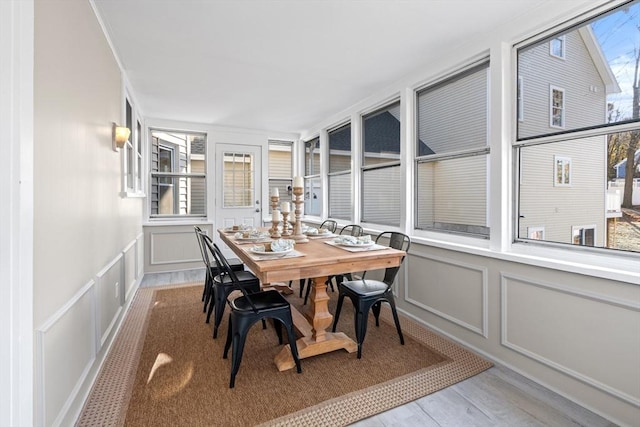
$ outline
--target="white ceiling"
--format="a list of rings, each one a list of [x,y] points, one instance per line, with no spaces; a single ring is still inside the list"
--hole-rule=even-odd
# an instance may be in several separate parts
[[[298,132],[309,128],[424,66],[428,62],[512,19],[524,16],[549,2],[545,0],[207,0],[92,0],[133,88],[140,107],[146,117],[287,132]]]

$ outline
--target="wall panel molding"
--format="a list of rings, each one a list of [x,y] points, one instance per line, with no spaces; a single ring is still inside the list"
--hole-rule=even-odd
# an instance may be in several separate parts
[[[96,312],[96,280],[90,280],[68,301],[41,326],[36,331],[36,389],[39,393],[36,397],[36,418],[41,425],[60,425],[63,418],[76,398],[80,389],[87,379],[96,357],[97,351],[96,344],[97,340],[97,318],[91,314]],[[75,358],[73,366],[81,366],[76,381],[69,377],[68,372],[64,372],[64,376],[67,381],[67,386],[55,376],[63,372],[55,368],[57,362],[70,357]],[[72,338],[75,344],[73,354],[69,355],[69,348],[59,341],[70,326],[76,328]],[[56,400],[54,396],[67,396],[64,402]],[[82,317],[81,321],[75,319],[74,315]],[[53,408],[60,407],[59,411]]]
[[[195,239],[193,229],[189,230],[181,231],[150,231],[150,265],[160,265],[181,263],[202,262],[201,258],[197,257],[186,258],[178,258],[178,257],[166,259],[160,259],[157,248],[158,242],[155,240],[169,235],[178,236],[188,236],[187,239]],[[160,245],[163,246],[167,245]]]
[[[515,286],[529,287],[533,290],[537,289],[565,295],[580,300],[601,304],[622,310],[626,310],[636,313],[640,313],[640,304],[577,288],[535,280],[531,278],[502,272],[500,276],[501,280],[501,314],[500,318],[501,328],[501,342],[503,346],[595,388],[633,405],[640,408],[640,396],[634,396],[624,391],[602,382],[586,373],[573,368],[542,354],[540,349],[535,349],[535,343],[531,342],[529,348],[521,344],[516,343],[510,333],[515,319],[510,318],[509,306],[510,302],[510,290],[515,293]],[[529,320],[523,317],[520,321],[524,322]],[[531,301],[525,302],[530,305],[536,303]],[[516,315],[526,316],[518,311]],[[597,316],[598,312],[593,312],[592,316]],[[581,337],[575,337],[576,341]]]
[[[478,273],[480,277],[478,283],[472,284],[479,287],[480,300],[478,302],[481,315],[481,319],[479,324],[473,324],[467,321],[434,306],[411,296],[411,290],[416,288],[416,284],[410,285],[408,276],[405,280],[404,288],[405,301],[420,308],[436,315],[483,337],[488,339],[488,269],[483,266],[460,262],[459,260],[429,255],[412,253],[404,262],[408,264],[414,264],[410,260],[414,257],[419,258],[440,264],[453,273],[449,277],[454,277],[455,270]],[[457,296],[452,294],[451,299]]]

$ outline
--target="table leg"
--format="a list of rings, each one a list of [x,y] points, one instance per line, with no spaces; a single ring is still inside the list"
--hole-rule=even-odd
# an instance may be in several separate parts
[[[304,336],[296,341],[299,355],[301,359],[341,349],[344,349],[350,353],[357,351],[357,344],[344,333],[333,333],[325,331],[332,325],[333,316],[328,309],[329,296],[326,291],[327,287],[326,283],[327,277],[319,277],[313,279],[310,297],[311,301],[306,314],[312,325],[311,334]],[[276,357],[275,362],[279,370],[282,371],[293,368],[295,365],[291,356],[290,345],[286,345]]]

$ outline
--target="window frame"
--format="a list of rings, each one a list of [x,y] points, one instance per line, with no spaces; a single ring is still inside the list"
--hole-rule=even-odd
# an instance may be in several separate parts
[[[144,170],[145,165],[144,124],[143,120],[135,106],[133,99],[125,88],[124,93],[124,123],[130,130],[130,134],[129,138],[122,149],[122,186],[121,195],[124,197],[147,197],[145,192],[146,186]],[[130,123],[127,111],[127,106],[130,110]]]
[[[566,39],[565,35],[560,35],[549,40],[549,55],[552,57],[564,60],[566,59]],[[554,42],[560,42],[560,53],[558,56],[554,51]]]
[[[565,89],[559,87],[554,85],[549,85],[549,127],[556,129],[565,129],[566,125],[565,117],[566,105],[566,93]],[[560,111],[560,118],[561,124],[554,124],[554,109],[559,108],[554,105],[554,92],[562,93],[562,105],[559,107]]]
[[[268,187],[269,191],[268,193],[270,196],[272,188],[277,187],[279,192],[279,198],[280,202],[289,202],[293,207],[292,195],[294,156],[293,145],[294,147],[294,142],[289,140],[269,139],[268,142],[268,158],[270,157],[271,147],[274,146],[289,146],[291,156],[290,163],[290,168],[291,172],[290,176],[275,176],[271,175],[271,164],[268,165]],[[289,183],[283,188],[274,183],[277,181]],[[270,203],[268,203],[268,213],[272,214],[272,208]]]
[[[512,182],[512,211],[511,242],[506,248],[515,254],[541,254],[540,250],[557,252],[559,259],[582,262],[588,257],[593,264],[609,267],[613,265],[618,265],[623,275],[630,271],[625,267],[628,260],[637,257],[637,252],[616,250],[615,248],[583,246],[551,241],[542,241],[519,237],[520,221],[520,193],[519,186],[522,181],[519,159],[519,149],[542,144],[551,144],[561,142],[567,142],[594,137],[605,137],[611,134],[635,131],[640,131],[640,119],[627,119],[610,123],[606,122],[566,129],[565,111],[567,107],[567,98],[565,89],[554,87],[563,91],[563,129],[558,131],[542,132],[535,135],[519,136],[517,112],[512,115],[512,140],[511,145],[514,173],[511,174]],[[519,52],[551,39],[560,32],[568,32],[589,24],[604,16],[623,9],[623,5],[603,5],[595,10],[574,17],[563,24],[550,28],[534,37],[512,44],[512,90],[516,93],[518,72]],[[594,232],[594,242],[597,238],[597,228]],[[591,226],[576,226],[582,228]],[[549,99],[552,93],[550,89]]]
[[[572,187],[572,158],[567,156],[554,155],[554,187]],[[564,182],[566,177],[565,172],[565,167],[568,166],[568,182]],[[562,178],[560,183],[558,179],[559,177],[558,172],[560,172],[563,179]],[[558,169],[558,161],[562,162],[561,164],[560,171]]]
[[[328,198],[327,196],[328,218],[339,219],[351,221],[353,217],[352,209],[347,217],[332,214],[331,193],[331,178],[341,176],[348,175],[350,176],[352,172],[353,156],[353,151],[354,145],[352,137],[351,139],[352,131],[352,125],[350,120],[333,127],[327,130],[327,149],[328,153],[327,160],[328,165],[327,182],[327,190]],[[347,128],[349,128],[350,138],[350,146],[349,150],[350,160],[350,164],[348,168],[331,172],[331,144],[330,142],[332,133],[339,133]],[[353,205],[353,194],[350,195],[350,205]]]
[[[149,164],[148,178],[149,194],[152,194],[151,188],[154,177],[160,178],[164,177],[173,179],[178,178],[202,178],[204,183],[203,214],[165,214],[153,213],[152,202],[152,197],[147,197],[148,218],[150,222],[169,221],[179,221],[190,220],[196,218],[201,218],[206,219],[208,216],[208,208],[209,200],[208,193],[209,189],[208,172],[209,153],[208,144],[209,133],[205,131],[195,130],[181,130],[159,126],[147,128],[149,156],[153,146],[152,140],[154,132],[162,132],[189,135],[202,135],[204,138],[204,151],[203,168],[204,172],[166,172],[154,171]],[[160,144],[170,147],[171,143],[167,144],[162,144],[158,143],[158,163],[159,161]],[[175,209],[175,204],[179,202],[174,197],[174,211]],[[187,153],[188,157],[194,153]],[[174,161],[178,160],[174,158]]]
[[[321,200],[318,214],[309,212],[308,209],[313,203],[304,202],[304,215],[319,217],[322,215],[322,187],[323,183],[322,176],[322,145],[320,135],[316,135],[302,141],[303,166],[302,171],[303,171],[304,189],[305,201],[306,199],[307,191],[307,185],[313,185],[314,182],[319,182],[320,186],[318,190]],[[307,157],[307,144],[311,143],[318,146],[317,147],[319,159],[318,171],[312,170],[313,174],[307,174],[307,163],[309,159]],[[309,194],[309,197],[312,197],[316,194]],[[313,158],[311,158],[311,162],[313,162]]]
[[[365,218],[365,173],[390,168],[398,168],[400,172],[400,188],[398,188],[398,195],[402,190],[402,167],[403,149],[402,138],[403,140],[402,129],[399,133],[399,154],[397,159],[392,159],[378,163],[366,165],[366,120],[382,114],[386,111],[398,106],[400,112],[402,112],[403,105],[401,97],[395,97],[376,106],[360,115],[360,120],[361,134],[359,143],[360,147],[360,168],[359,173],[360,177],[360,217],[359,219],[361,223],[377,224],[395,227],[401,226],[403,213],[401,208],[397,224],[391,223],[367,221]],[[402,123],[400,118],[400,125],[402,128]]]
[[[430,83],[417,87],[413,92],[413,96],[415,108],[414,115],[414,143],[413,164],[413,195],[414,201],[412,222],[414,232],[426,233],[445,236],[449,238],[462,238],[471,241],[486,241],[491,239],[491,231],[489,223],[483,228],[487,228],[487,234],[458,231],[454,229],[441,229],[429,227],[419,227],[419,210],[420,206],[418,190],[419,186],[418,180],[419,166],[426,163],[432,163],[449,160],[471,158],[477,156],[484,156],[487,164],[485,179],[487,190],[487,198],[485,202],[485,210],[488,220],[491,205],[490,194],[490,164],[491,158],[490,135],[490,129],[487,123],[484,145],[476,147],[432,154],[419,155],[417,151],[420,137],[419,126],[419,96],[423,92],[440,88],[486,69],[487,75],[487,91],[486,95],[487,109],[487,119],[490,120],[491,115],[490,106],[491,88],[490,84],[491,60],[490,56],[482,56]],[[474,226],[467,224],[468,229],[474,230]]]

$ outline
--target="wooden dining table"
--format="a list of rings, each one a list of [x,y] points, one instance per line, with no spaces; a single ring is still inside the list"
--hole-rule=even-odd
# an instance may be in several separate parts
[[[357,343],[342,332],[327,332],[333,321],[333,317],[328,308],[329,297],[326,283],[328,276],[399,266],[406,252],[390,248],[382,249],[378,246],[370,248],[350,248],[332,244],[332,238],[311,238],[305,243],[296,243],[294,252],[278,258],[265,258],[255,255],[251,250],[253,244],[235,239],[234,234],[219,228],[220,238],[245,264],[259,279],[263,288],[275,283],[311,278],[310,304],[306,306],[302,314],[292,307],[294,325],[301,337],[296,342],[299,354],[301,359],[342,349],[350,353],[357,351]],[[275,362],[280,372],[295,367],[288,343],[275,358]]]

